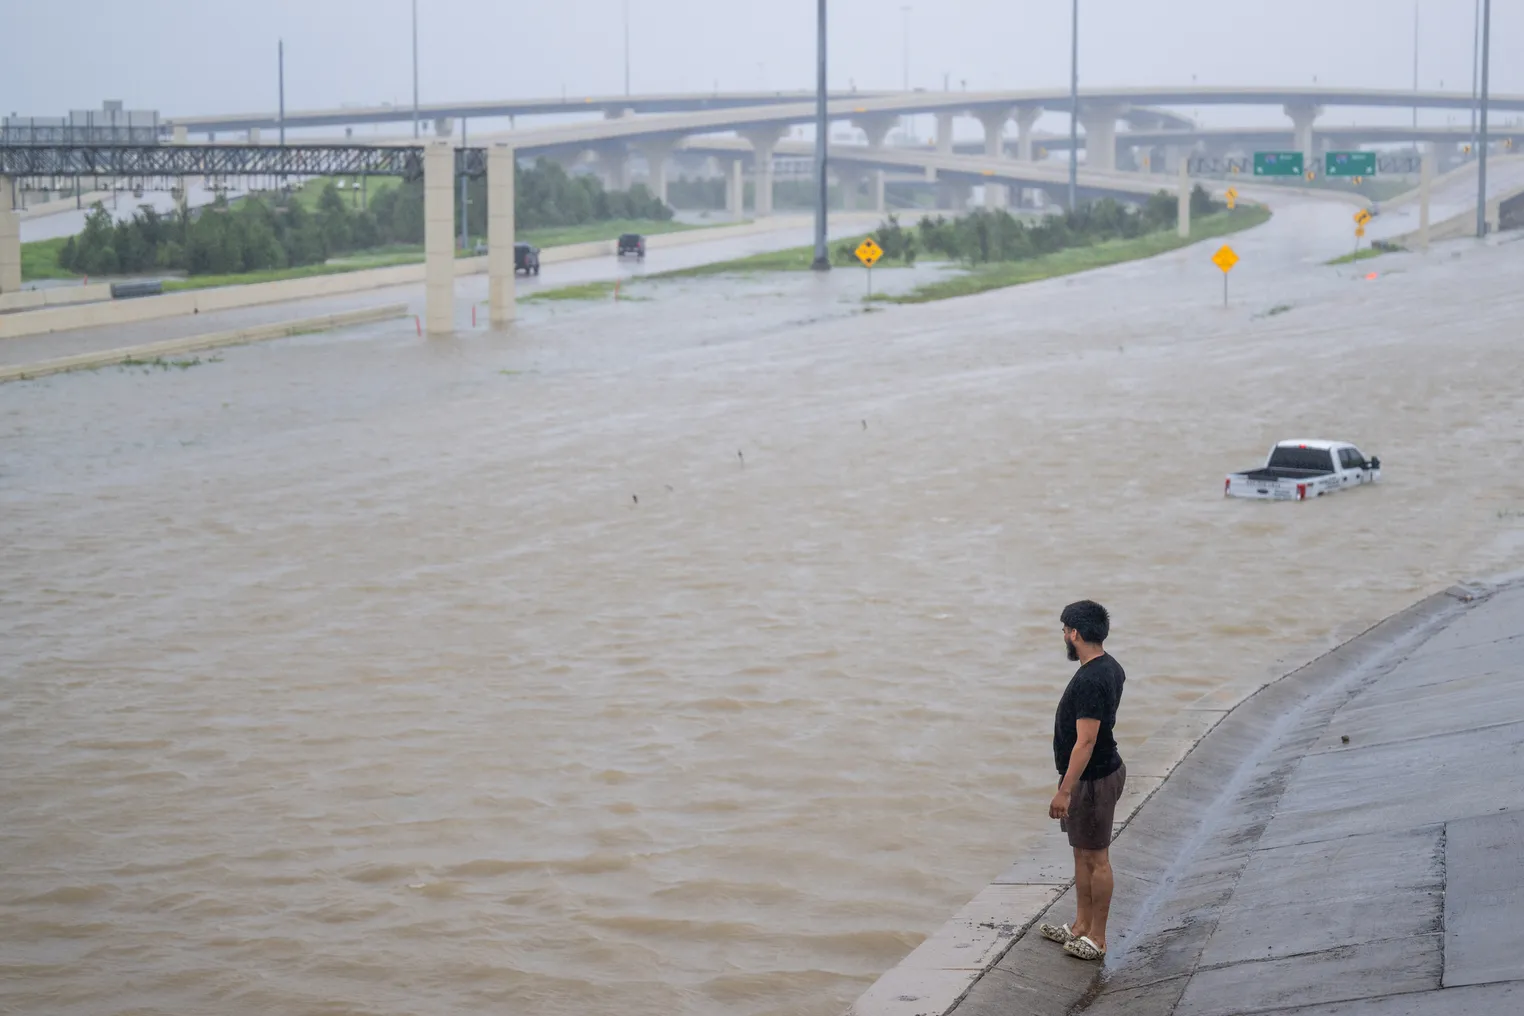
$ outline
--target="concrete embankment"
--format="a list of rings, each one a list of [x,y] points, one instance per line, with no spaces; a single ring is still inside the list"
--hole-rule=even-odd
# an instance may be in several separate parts
[[[187,353],[324,331],[400,317],[406,313],[407,304],[392,304],[227,331],[217,332],[125,347],[90,352],[26,364],[0,367],[0,382],[27,380],[74,370],[90,369]]]
[[[1045,912],[1061,923],[1074,916],[1067,847],[1055,831],[1045,849],[1022,862],[870,989],[852,1008],[856,1016],[1064,1016],[1077,1012],[1139,1016],[1225,1016],[1239,1013],[1398,1016],[1524,1012],[1524,715],[1524,683],[1517,681],[1518,655],[1524,648],[1524,581],[1466,586],[1436,594],[1292,674],[1257,690],[1217,720],[1163,780],[1146,775],[1163,769],[1148,757],[1135,760],[1143,785],[1129,785],[1129,796],[1147,800],[1122,822],[1111,853],[1117,881],[1105,968],[1069,958],[1032,930]],[[1226,709],[1236,691],[1213,692]]]

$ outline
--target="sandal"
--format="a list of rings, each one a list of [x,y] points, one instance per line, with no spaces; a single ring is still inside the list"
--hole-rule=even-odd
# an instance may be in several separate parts
[[[1047,923],[1042,923],[1039,928],[1039,933],[1048,940],[1061,944],[1066,944],[1076,939],[1068,923],[1058,926]]]
[[[1073,957],[1088,961],[1098,961],[1104,959],[1105,951],[1087,936],[1081,936],[1071,940],[1064,945],[1064,952]]]

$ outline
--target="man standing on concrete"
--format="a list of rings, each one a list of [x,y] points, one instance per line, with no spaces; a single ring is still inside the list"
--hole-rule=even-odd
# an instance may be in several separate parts
[[[1063,944],[1065,953],[1083,960],[1098,961],[1105,956],[1107,923],[1114,883],[1109,854],[1115,809],[1125,782],[1126,770],[1117,748],[1113,732],[1125,680],[1123,668],[1102,647],[1109,633],[1109,614],[1100,604],[1087,600],[1068,605],[1060,614],[1068,658],[1081,664],[1063,693],[1056,712],[1053,747],[1060,783],[1048,812],[1067,834],[1074,854],[1077,916],[1070,925],[1041,924],[1039,931],[1046,938]]]

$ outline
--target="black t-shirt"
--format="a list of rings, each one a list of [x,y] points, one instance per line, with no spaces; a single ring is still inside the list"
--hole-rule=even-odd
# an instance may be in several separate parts
[[[1056,710],[1053,745],[1056,768],[1061,775],[1067,772],[1070,756],[1077,742],[1076,721],[1080,719],[1099,719],[1100,726],[1094,752],[1079,779],[1090,780],[1102,778],[1116,771],[1122,763],[1113,734],[1113,730],[1125,680],[1124,668],[1109,654],[1104,654],[1079,667],[1067,687]]]

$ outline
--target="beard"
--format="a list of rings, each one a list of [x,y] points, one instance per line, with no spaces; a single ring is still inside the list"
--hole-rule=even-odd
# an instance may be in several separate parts
[[[1068,660],[1077,662],[1080,659],[1076,648],[1072,642],[1066,638],[1064,641],[1066,648]]]

